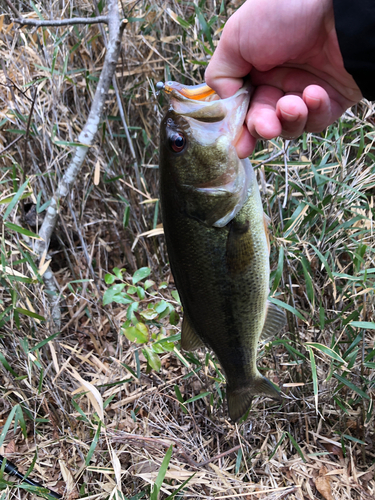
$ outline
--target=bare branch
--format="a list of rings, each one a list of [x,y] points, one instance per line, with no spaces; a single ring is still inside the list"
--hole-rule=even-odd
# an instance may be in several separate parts
[[[16,16],[21,17],[21,15],[19,11],[17,10],[15,6],[14,7],[10,0],[5,0],[5,1],[9,7]]]
[[[28,19],[21,17],[12,20],[22,26],[31,26],[35,27],[54,26],[61,26],[83,24],[97,24],[102,23],[109,24],[109,16],[97,16],[99,17],[87,18],[76,18],[56,20],[46,20]]]
[[[2,150],[0,151],[0,155],[1,155],[11,148],[11,147],[24,137],[25,136],[21,135],[18,137],[9,144]]]
[[[64,174],[60,182],[48,208],[43,222],[39,232],[42,239],[35,242],[35,249],[39,257],[46,255],[51,237],[57,221],[60,206],[64,199],[70,192],[79,173],[89,148],[92,144],[100,123],[105,103],[116,67],[120,49],[122,34],[127,21],[120,21],[117,0],[110,0],[108,4],[108,14],[109,36],[107,50],[102,70],[96,90],[91,109],[87,121],[78,138],[78,142],[82,145],[76,147],[73,157]],[[56,316],[55,323],[59,321],[58,301],[52,306],[56,311],[52,310],[52,317]]]

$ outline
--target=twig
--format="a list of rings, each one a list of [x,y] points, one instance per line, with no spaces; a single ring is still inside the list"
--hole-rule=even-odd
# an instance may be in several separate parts
[[[14,22],[23,26],[43,27],[50,26],[54,27],[70,25],[85,24],[98,24],[100,23],[109,24],[110,20],[109,19],[110,16],[97,16],[99,17],[87,18],[80,17],[68,19],[54,20],[46,20],[28,19],[20,17],[13,19]]]
[[[139,168],[136,154],[130,134],[128,128],[121,97],[118,88],[116,75],[114,75],[112,81],[115,92],[119,110],[120,115],[125,132],[129,147],[133,160],[134,172],[135,170],[138,191],[141,192],[142,187],[140,179]],[[142,206],[140,207],[144,210]]]
[[[1,151],[0,150],[0,155],[1,155],[7,151],[9,149],[16,143],[23,138],[23,135],[21,135],[19,136],[9,144]]]
[[[13,87],[17,89],[29,102],[33,102],[33,100],[26,95],[28,89],[24,90],[24,91],[20,88],[6,75],[7,80],[8,80],[12,83],[10,84],[4,84],[0,82],[0,86],[11,89]],[[3,60],[2,63],[3,65]]]
[[[288,161],[287,152],[290,141],[289,140],[285,140],[284,147],[284,151],[283,149],[284,155],[285,177],[285,190],[284,201],[282,207],[285,208],[287,204],[288,192],[288,168],[287,159]]]
[[[17,7],[14,7],[10,0],[5,0],[5,1],[14,14],[18,17],[22,17],[21,16],[20,12],[15,8]]]

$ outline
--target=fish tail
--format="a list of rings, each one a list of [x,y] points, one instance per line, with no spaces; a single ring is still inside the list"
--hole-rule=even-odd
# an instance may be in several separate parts
[[[244,415],[251,405],[253,397],[257,395],[262,395],[279,401],[282,399],[279,391],[274,384],[273,384],[265,377],[258,373],[256,377],[251,378],[247,386],[239,389],[231,390],[229,386],[227,388],[227,399],[229,415],[232,420],[236,421]]]

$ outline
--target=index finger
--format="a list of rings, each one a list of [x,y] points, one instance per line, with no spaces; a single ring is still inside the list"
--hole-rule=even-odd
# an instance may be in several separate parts
[[[251,72],[252,65],[241,56],[238,36],[238,30],[235,23],[230,21],[234,18],[230,18],[227,23],[224,29],[219,43],[205,72],[205,79],[207,84],[216,91],[221,98],[226,98],[232,96],[236,91],[242,87],[243,83],[243,78]]]

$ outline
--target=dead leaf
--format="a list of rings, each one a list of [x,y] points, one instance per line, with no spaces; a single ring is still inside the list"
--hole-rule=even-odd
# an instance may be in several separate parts
[[[16,451],[15,441],[12,439],[8,444],[6,447],[4,451],[4,455],[11,454],[15,453]]]
[[[315,480],[315,485],[320,494],[327,500],[334,500],[332,494],[331,485],[331,481],[330,477],[326,476],[327,472],[327,470],[325,466],[324,466],[320,469],[319,474],[319,475]]]
[[[341,448],[331,443],[321,443],[324,448],[330,453],[334,455],[337,455],[341,461],[343,458],[343,453]]]
[[[70,471],[65,464],[64,460],[59,460],[60,469],[64,480],[66,485],[67,498],[70,500],[74,500],[80,497],[73,477]]]

